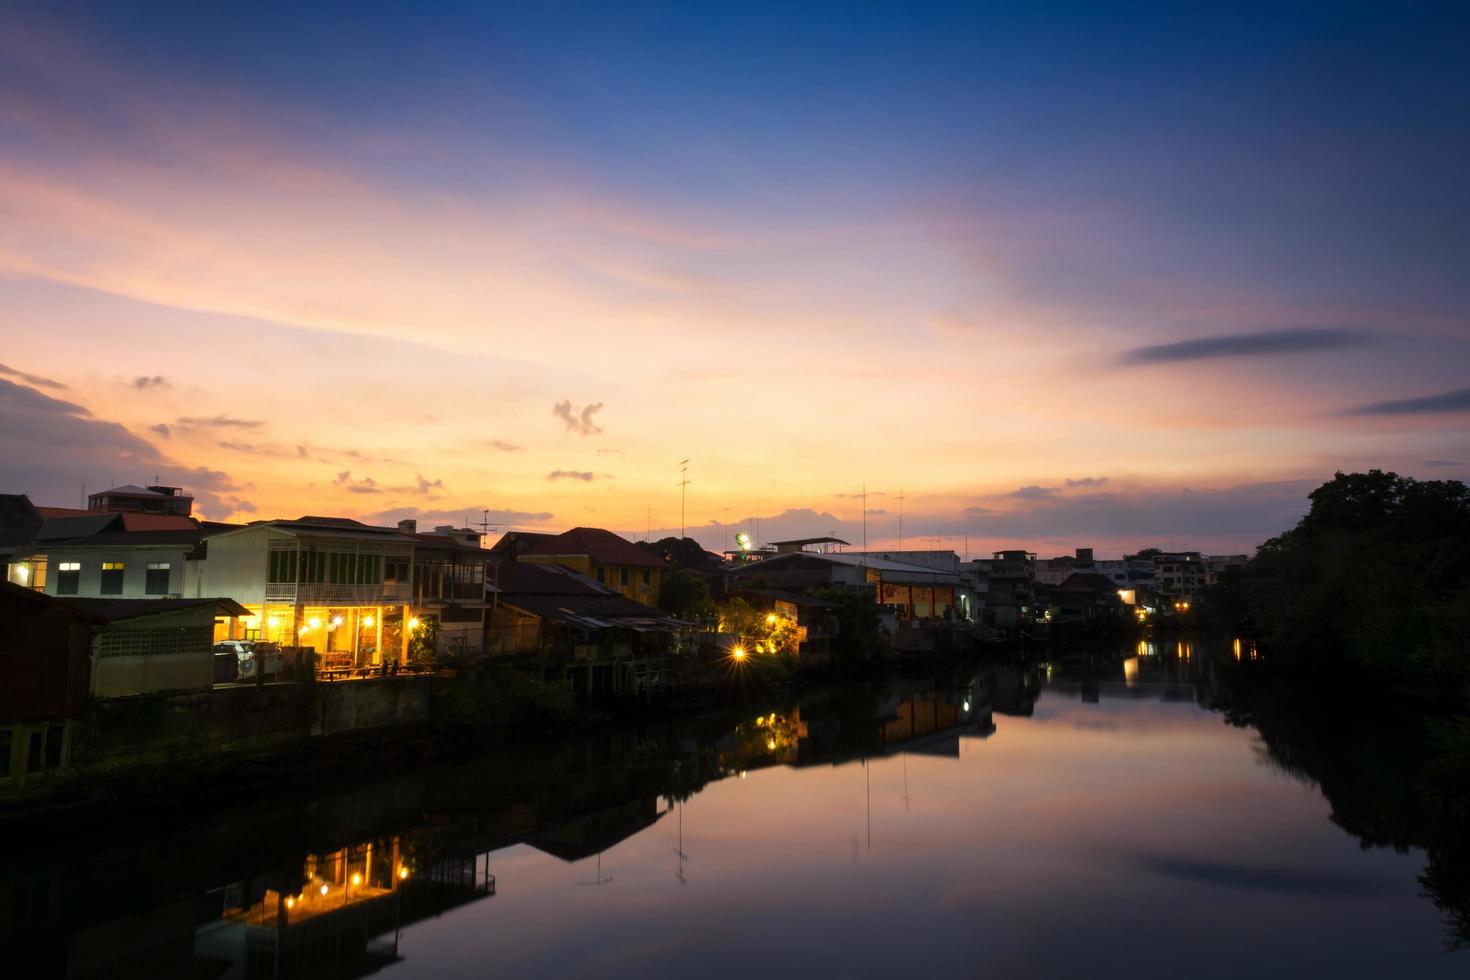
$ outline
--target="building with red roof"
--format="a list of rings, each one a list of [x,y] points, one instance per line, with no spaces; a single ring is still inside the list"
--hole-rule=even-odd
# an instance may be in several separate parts
[[[662,574],[670,566],[655,553],[605,529],[585,527],[577,527],[557,535],[535,541],[517,556],[519,561],[529,563],[555,564],[588,576],[629,598],[650,605],[657,605]]]

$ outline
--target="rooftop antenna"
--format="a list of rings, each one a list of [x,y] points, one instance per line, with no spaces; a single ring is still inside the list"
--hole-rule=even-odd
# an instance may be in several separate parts
[[[479,525],[481,538],[481,545],[483,546],[484,540],[493,529],[497,529],[489,521],[488,515],[489,513],[488,508],[482,508],[482,520]]]
[[[729,551],[728,526],[729,522],[728,520],[729,508],[725,506],[724,511],[723,533],[724,537],[723,551]]]
[[[681,491],[681,541],[685,538],[687,532],[685,506],[687,487],[690,482],[687,477],[687,468],[690,461],[687,458],[682,460],[680,464],[681,474],[681,480],[679,484]]]
[[[678,860],[676,876],[681,885],[687,884],[684,866],[688,860],[688,856],[684,851],[682,845],[682,810],[684,805],[681,800],[678,804],[678,846],[673,850]]]
[[[862,531],[863,549],[865,553],[868,547],[867,534],[867,525],[866,486],[864,481],[862,488]]]
[[[902,485],[896,498],[899,504],[898,523],[898,551],[903,551],[903,502],[906,498]]]
[[[594,881],[579,881],[575,884],[582,885],[586,885],[599,886],[613,882],[613,877],[610,875],[605,878],[601,875],[601,863],[602,853],[600,850],[597,855],[596,874]]]

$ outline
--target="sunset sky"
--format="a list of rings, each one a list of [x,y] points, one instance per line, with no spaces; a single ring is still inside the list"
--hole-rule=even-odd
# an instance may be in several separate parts
[[[1060,551],[1091,545],[1106,557],[1149,544],[1244,552],[1297,519],[1308,491],[1339,469],[1390,468],[1425,479],[1470,477],[1470,9],[1463,4],[1025,5],[1020,12],[978,4],[160,4],[5,4],[0,26],[0,490],[75,507],[83,490],[162,479],[194,491],[204,517],[239,520],[310,513],[462,524],[487,510],[499,529],[601,525],[636,537],[680,528],[679,460],[689,462],[688,527],[712,549],[760,515],[763,540],[835,532],[857,543],[866,483],[869,544],[893,546],[902,487],[905,546]]]

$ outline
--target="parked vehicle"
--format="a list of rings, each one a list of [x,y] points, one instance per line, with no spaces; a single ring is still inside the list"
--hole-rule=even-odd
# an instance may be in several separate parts
[[[242,680],[254,678],[257,666],[252,644],[247,641],[227,640],[215,643],[213,647],[216,658],[216,680],[223,669],[219,662],[219,658],[234,654],[236,661],[235,679]]]
[[[281,673],[283,661],[282,651],[278,643],[271,641],[255,641],[249,645],[258,668],[263,671],[264,677],[276,677]]]

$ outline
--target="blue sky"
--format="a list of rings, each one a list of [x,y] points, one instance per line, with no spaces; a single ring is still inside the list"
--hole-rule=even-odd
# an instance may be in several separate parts
[[[0,207],[15,220],[0,235],[0,301],[10,305],[6,365],[66,385],[67,401],[150,442],[165,463],[233,475],[233,500],[274,509],[300,505],[337,476],[289,454],[240,456],[240,441],[156,435],[169,418],[233,411],[206,351],[239,344],[241,321],[332,353],[248,377],[272,394],[247,414],[262,447],[313,443],[353,448],[366,430],[396,443],[376,483],[407,487],[421,471],[451,489],[438,499],[385,499],[382,509],[480,507],[630,527],[650,509],[669,515],[667,469],[720,430],[733,439],[705,450],[700,519],[786,510],[839,517],[832,495],[850,484],[911,482],[935,518],[960,526],[978,505],[999,514],[1014,488],[1101,474],[1137,494],[1295,485],[1374,464],[1430,476],[1467,475],[1462,390],[1469,366],[1470,66],[1462,55],[1470,13],[1457,4],[1221,5],[1207,11],[1160,4],[154,4],[12,5],[0,19]],[[461,359],[448,379],[395,378],[402,398],[357,401],[366,349],[408,343],[419,365]],[[198,344],[138,357],[104,323],[171,332],[181,311],[197,326]],[[550,406],[605,403],[603,433],[559,431]],[[0,472],[9,482],[68,487],[85,461]],[[313,384],[338,392],[362,425],[302,414]],[[525,453],[471,460],[426,447],[478,439],[482,432]],[[167,376],[169,389],[128,389],[124,373]],[[452,395],[460,413],[400,411]],[[596,475],[577,488],[545,479],[558,470]],[[749,389],[758,381],[785,400],[780,412]],[[1167,361],[1128,353],[1184,343]],[[1078,509],[1105,522],[1100,499]]]

